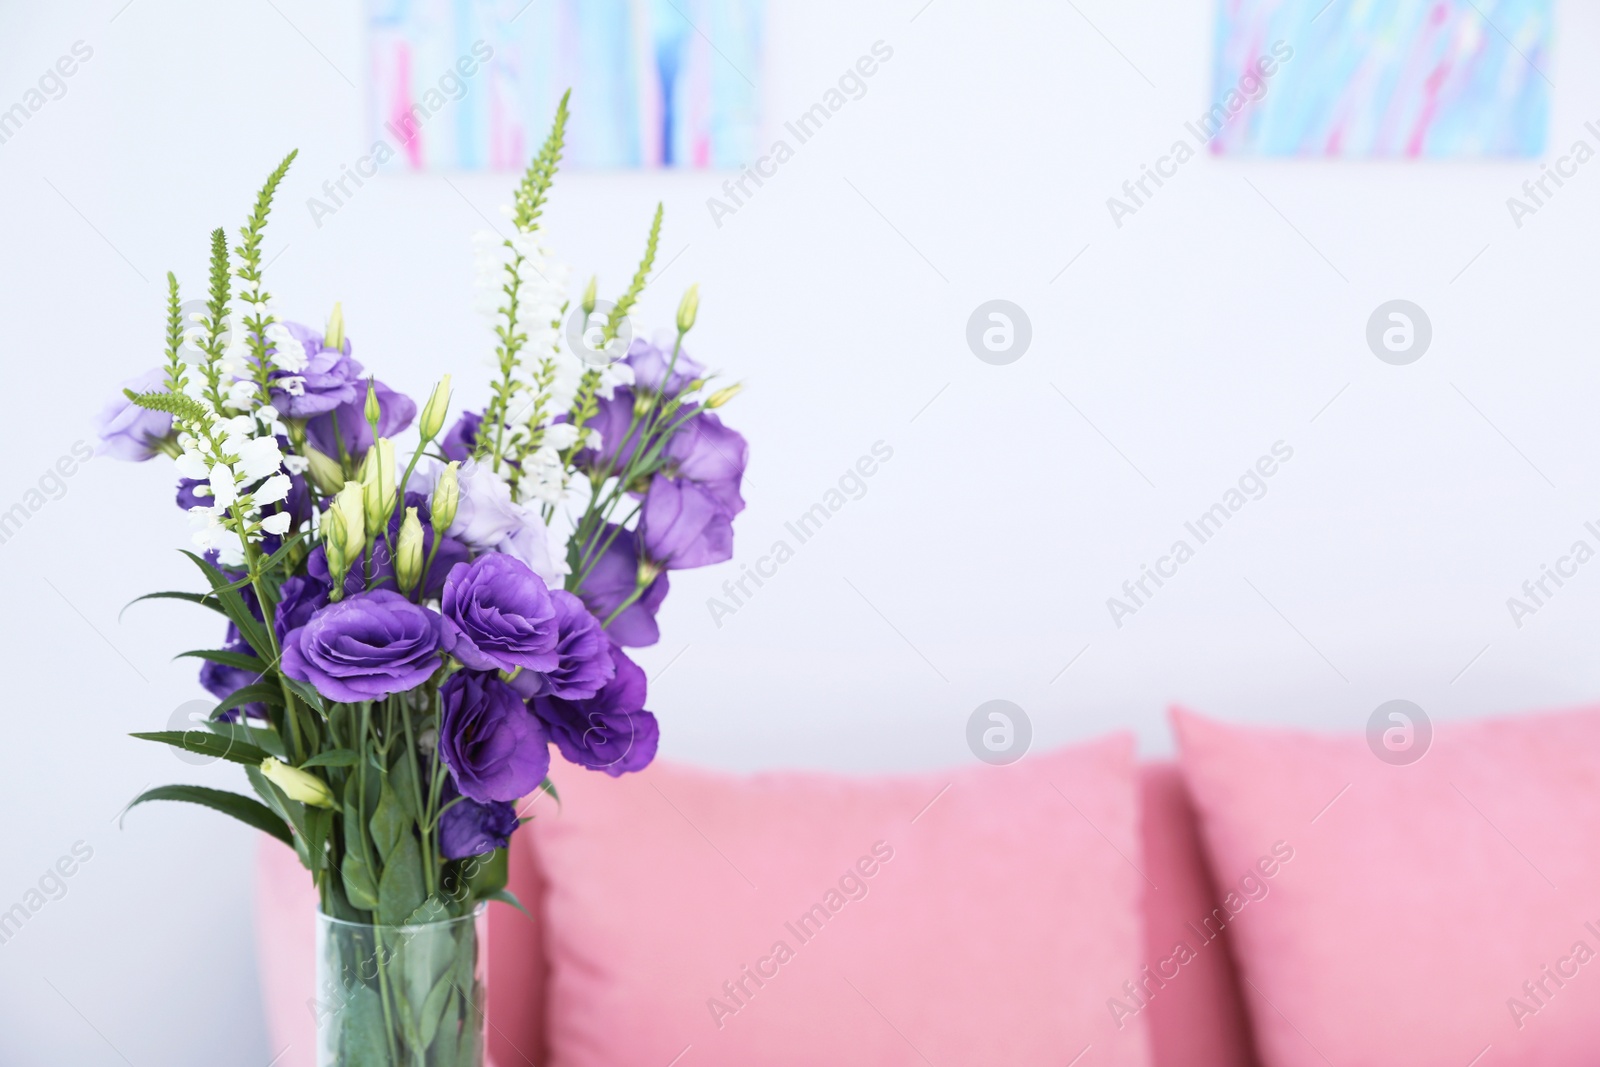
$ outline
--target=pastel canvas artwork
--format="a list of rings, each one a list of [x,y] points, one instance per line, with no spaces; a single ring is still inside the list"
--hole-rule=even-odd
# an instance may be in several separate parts
[[[565,165],[577,168],[735,168],[752,158],[758,130],[765,0],[369,0],[369,128],[376,158],[389,170],[517,170],[525,165],[563,92],[572,91],[572,120],[567,133]]]
[[[1554,0],[1220,0],[1215,31],[1213,102],[1232,113],[1210,147],[1218,155],[1395,159],[1527,158],[1541,155],[1545,147],[1552,86],[1549,77]]]

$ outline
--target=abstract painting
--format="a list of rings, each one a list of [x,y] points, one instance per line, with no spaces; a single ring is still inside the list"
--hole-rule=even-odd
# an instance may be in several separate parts
[[[573,91],[565,165],[588,168],[686,167],[735,168],[753,158],[757,132],[765,0],[368,0],[369,53],[369,121],[373,153],[386,170],[519,170],[542,142],[562,92]]]
[[[1542,154],[1546,140],[1551,84],[1548,76],[1554,0],[1219,0],[1213,79],[1215,98],[1207,127],[1212,153],[1227,155],[1393,159],[1448,159],[1532,157]]]

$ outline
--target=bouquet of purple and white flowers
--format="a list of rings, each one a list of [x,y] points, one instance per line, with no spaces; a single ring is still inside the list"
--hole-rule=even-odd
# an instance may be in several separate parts
[[[170,273],[164,366],[133,381],[100,418],[105,451],[133,460],[168,454],[179,468],[178,502],[197,522],[195,561],[210,591],[154,593],[203,605],[227,617],[223,647],[184,654],[204,660],[199,680],[220,700],[206,729],[134,735],[243,763],[256,797],[195,786],[162,786],[138,798],[198,802],[283,839],[311,872],[326,916],[390,928],[458,917],[505,893],[507,840],[521,822],[515,803],[549,785],[552,743],[566,761],[615,776],[645,767],[657,751],[658,725],[647,704],[645,675],[623,649],[653,644],[670,571],[729,560],[747,444],[715,414],[739,388],[711,389],[712,376],[682,349],[698,313],[698,290],[690,288],[678,309],[675,337],[629,343],[628,320],[654,262],[662,216],[658,207],[639,271],[618,301],[599,311],[594,281],[571,309],[563,271],[540,241],[539,220],[560,159],[567,111],[564,100],[549,138],[515,190],[511,237],[489,236],[483,247],[499,369],[486,406],[451,419],[448,374],[422,406],[377,380],[355,358],[337,305],[325,330],[279,320],[262,283],[262,231],[293,154],[269,177],[233,249],[220,228],[211,235],[210,281],[203,310],[189,314]],[[415,444],[396,445],[415,424]]]

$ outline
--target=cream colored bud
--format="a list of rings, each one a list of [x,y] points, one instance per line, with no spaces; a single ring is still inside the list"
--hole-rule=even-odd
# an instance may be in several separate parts
[[[386,529],[396,504],[394,444],[387,438],[377,438],[365,457],[361,471],[361,478],[367,531],[376,536]]]
[[[318,491],[324,495],[331,495],[338,492],[343,486],[346,480],[342,469],[337,461],[316,449],[307,447],[306,452],[310,480]]]
[[[324,347],[333,350],[342,350],[345,339],[344,321],[341,303],[336,303],[330,316],[324,340]]]
[[[423,530],[416,507],[406,508],[406,513],[401,525],[396,545],[396,577],[400,589],[408,594],[414,589],[421,577],[423,567],[424,545]]]
[[[592,276],[583,295],[581,306],[584,316],[585,324],[587,324],[588,317],[592,314],[597,302],[597,276]]]
[[[330,508],[330,512],[337,510],[338,516],[333,522],[342,554],[348,564],[361,558],[366,542],[366,531],[364,513],[364,496],[362,484],[352,480],[342,487]]]
[[[441,471],[434,488],[430,506],[432,524],[435,530],[441,532],[447,531],[454,522],[459,502],[459,480],[458,476],[459,462],[451,462]]]
[[[725,405],[742,391],[742,383],[735,383],[716,392],[706,399],[704,406],[708,409],[715,409]]]
[[[696,283],[684,293],[677,311],[676,323],[679,334],[686,334],[692,329],[696,321],[699,301],[698,284]]]
[[[451,395],[450,382],[450,375],[446,374],[436,386],[423,409],[419,425],[422,441],[427,442],[433,440],[442,430],[446,417]]]
[[[261,773],[293,800],[315,807],[326,808],[334,807],[333,795],[328,785],[316,776],[306,771],[292,767],[276,758],[269,757],[260,764]]]

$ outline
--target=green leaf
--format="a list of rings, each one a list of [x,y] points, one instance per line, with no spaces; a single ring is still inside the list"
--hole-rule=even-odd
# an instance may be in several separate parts
[[[259,702],[281,707],[284,703],[281,689],[268,683],[259,682],[238,689],[218,704],[211,713],[214,718],[224,712],[247,704]]]
[[[309,684],[290,677],[285,674],[281,676],[285,685],[297,696],[321,716],[327,717],[327,709],[320,694]]]
[[[375,989],[365,984],[354,983],[343,987],[348,993],[339,1016],[335,1022],[340,1035],[342,1047],[335,1062],[350,1067],[384,1067],[391,1063],[387,1055],[386,1028],[381,1000]]]
[[[432,1045],[451,994],[453,990],[451,975],[447,973],[444,977],[438,980],[428,994],[421,1007],[419,1025],[423,1047],[426,1048]]]
[[[241,764],[258,766],[270,756],[267,752],[252,744],[200,730],[131,733],[132,737],[170,745],[190,752],[214,757]]]
[[[231,816],[292,846],[295,842],[284,821],[265,805],[238,794],[194,785],[169,785],[147,790],[134,800],[129,807],[153,800],[166,800],[199,804]]]
[[[358,762],[359,756],[354,750],[346,748],[335,748],[317,754],[307,759],[301,764],[301,768],[320,767],[352,767]]]
[[[372,840],[386,865],[403,840],[411,838],[411,829],[414,821],[408,813],[388,780],[383,780],[378,805],[369,822]]]
[[[156,599],[172,599],[181,600],[201,605],[226,616],[226,611],[216,596],[212,594],[202,594],[178,591],[166,591],[147,594],[134,599],[124,606],[118,618],[120,623],[122,615],[128,608],[142,601]]]
[[[357,775],[352,774],[346,782],[343,808],[345,855],[340,873],[345,892],[351,904],[368,911],[376,910],[378,902],[376,877],[368,860],[368,844],[360,812],[360,783]]]
[[[486,897],[491,893],[503,889],[509,882],[509,849],[501,848],[485,856],[475,856],[465,861],[469,887],[477,897]]]
[[[423,903],[425,895],[421,866],[421,857],[417,839],[408,832],[401,837],[385,860],[383,871],[379,881],[377,922],[386,925],[399,925]]]
[[[201,557],[184,549],[182,553],[201,569],[226,614],[252,649],[259,651],[272,648],[271,638],[261,621],[250,610],[239,590],[249,581],[230,582],[225,574]]]
[[[483,899],[497,901],[508,904],[520,911],[530,919],[534,918],[528,910],[513,893],[506,889],[499,889],[483,895]]]
[[[252,744],[274,756],[281,759],[286,755],[282,740],[274,730],[215,720],[209,720],[203,724],[206,728],[219,735]]]
[[[266,673],[267,664],[256,656],[224,650],[193,650],[180,653],[173,658],[197,658],[219,663],[254,673],[260,678]]]
[[[192,426],[202,424],[207,416],[207,409],[190,396],[162,391],[139,393],[126,388],[122,391],[131,403],[139,407],[172,415],[177,419]]]

